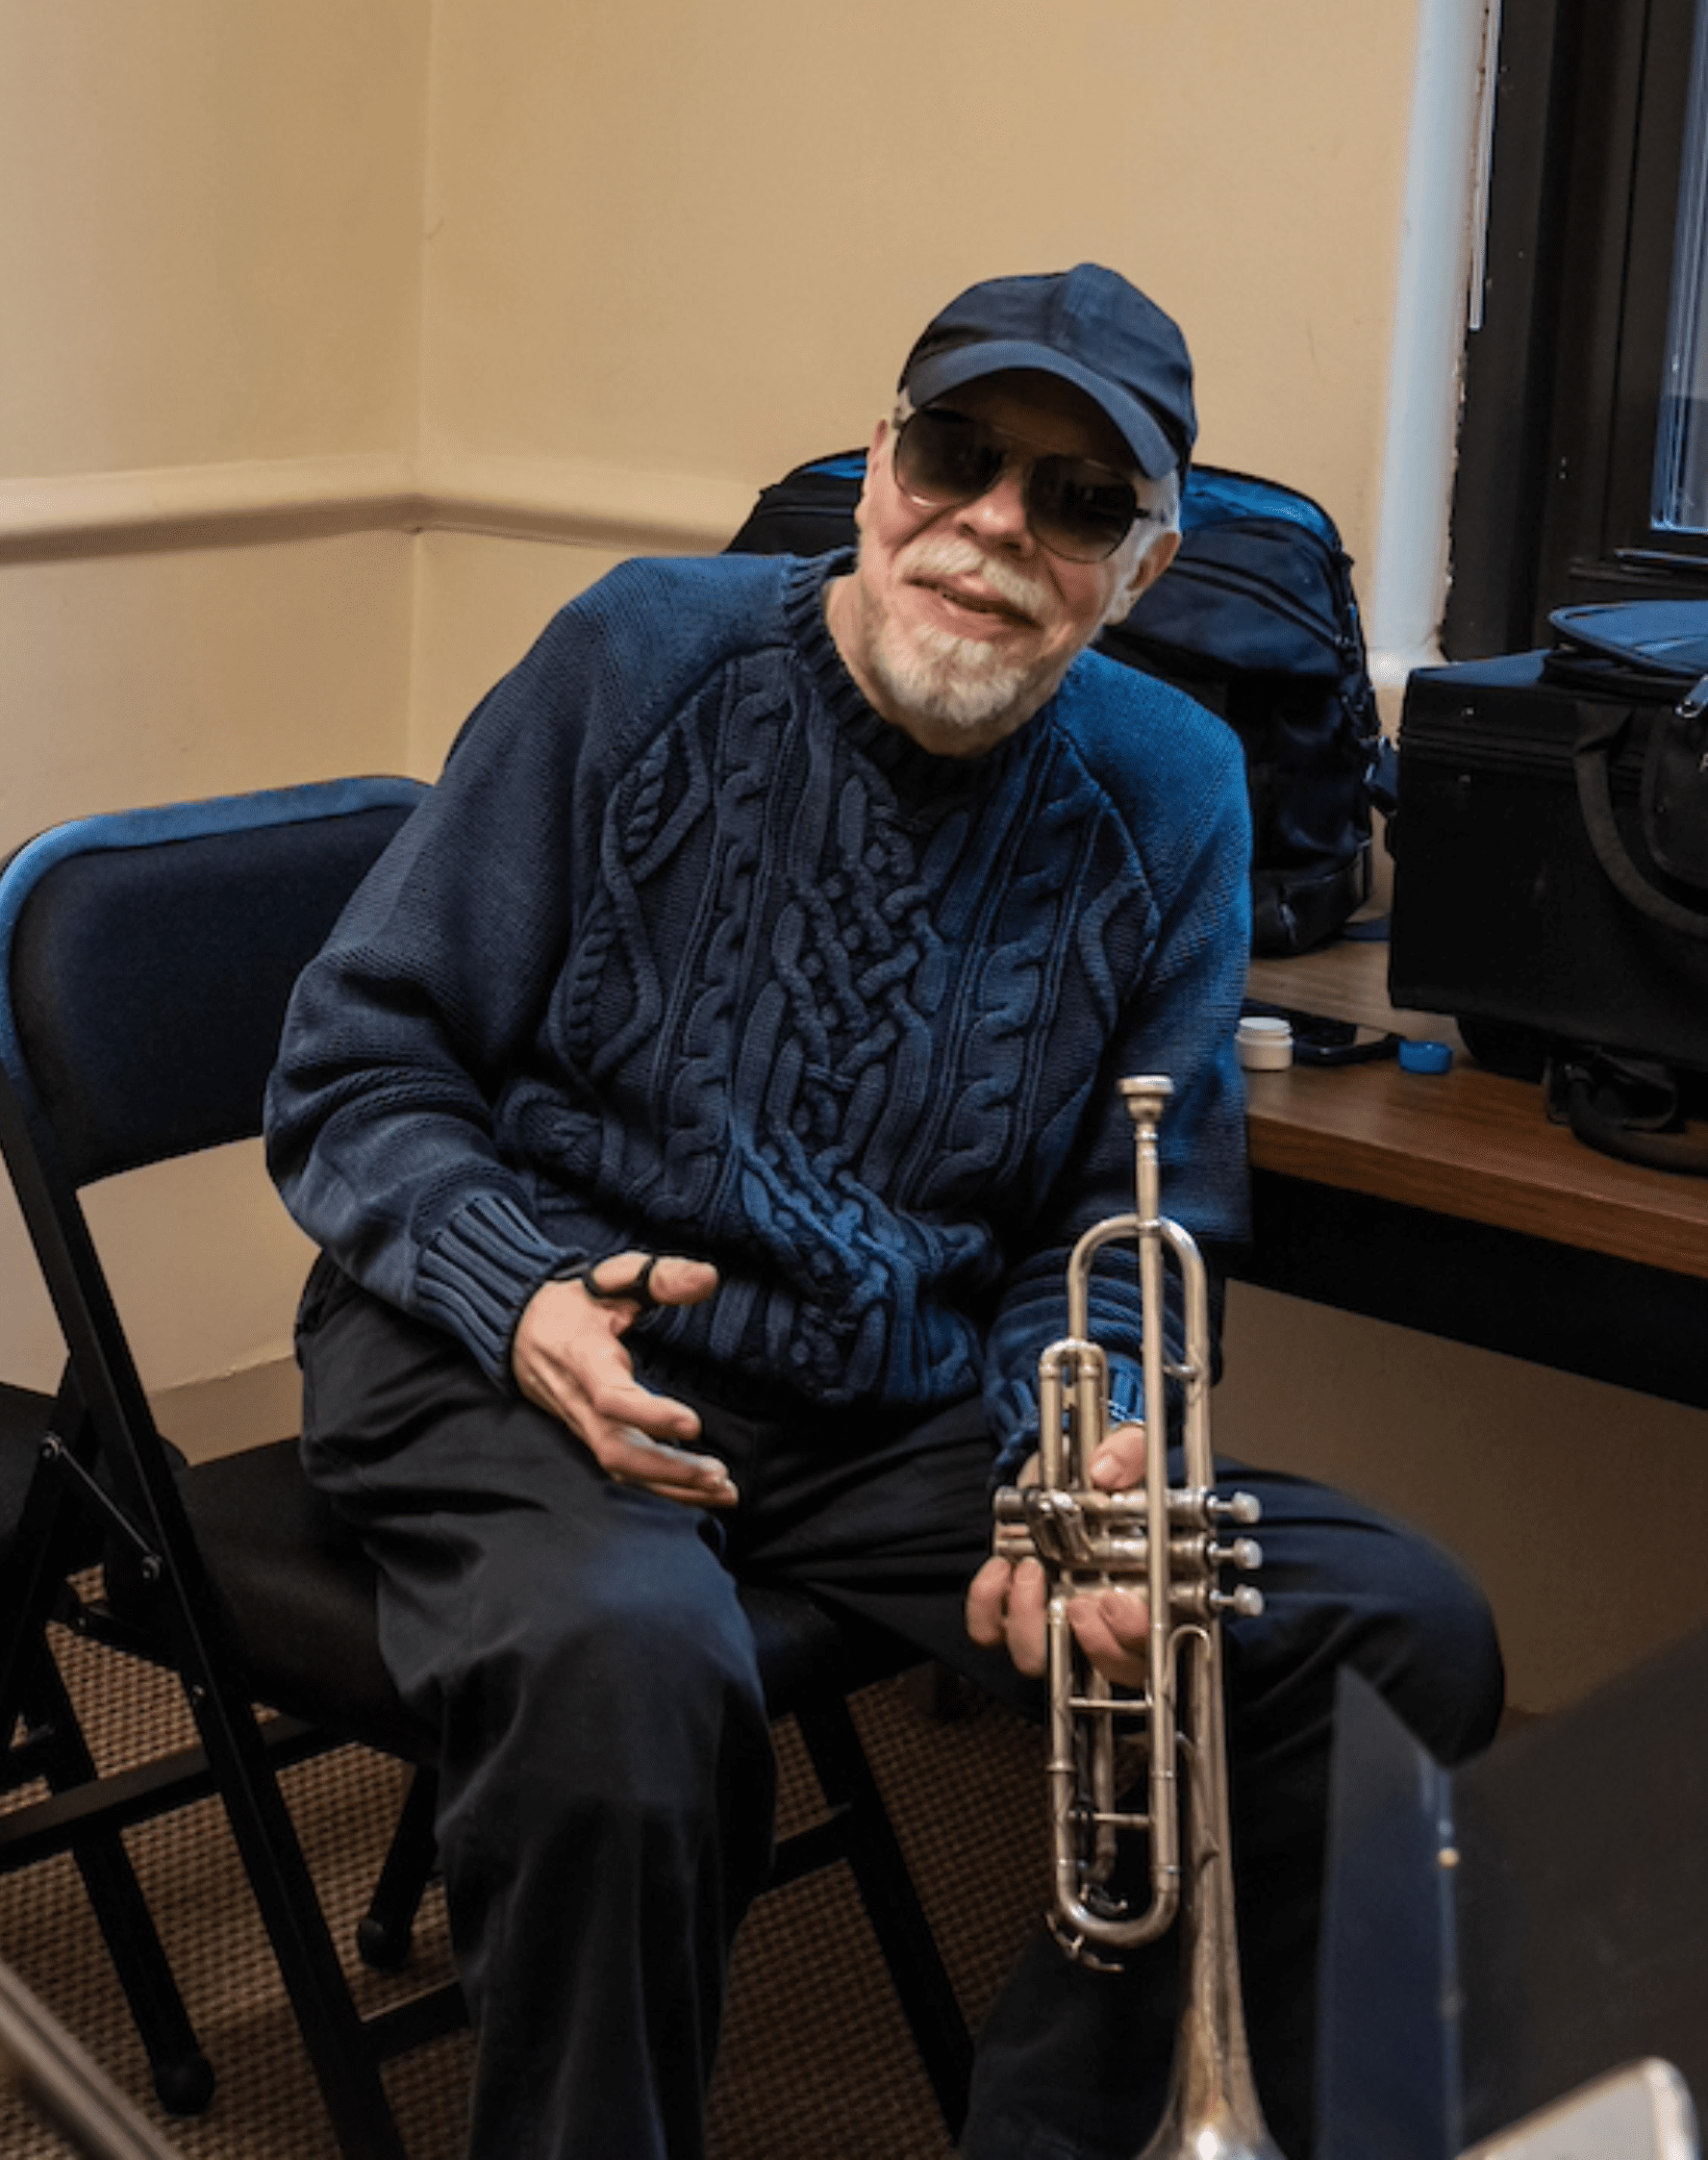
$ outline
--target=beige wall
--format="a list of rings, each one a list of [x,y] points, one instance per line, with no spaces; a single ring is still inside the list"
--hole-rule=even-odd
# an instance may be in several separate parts
[[[1289,479],[1330,504],[1369,584],[1381,516],[1397,289],[1417,203],[1402,201],[1419,24],[1473,11],[1477,0],[13,0],[0,31],[0,848],[62,815],[368,767],[432,770],[467,708],[565,599],[627,550],[717,546],[764,482],[803,457],[864,440],[922,317],[973,277],[1096,256],[1129,271],[1183,318],[1197,355],[1205,456]],[[1345,1319],[1239,1292],[1218,1425],[1225,1443],[1339,1475],[1430,1521],[1494,1584],[1523,1700],[1548,1704],[1692,1618],[1699,1601],[1681,1555],[1665,1600],[1622,1589],[1649,1572],[1606,1482],[1605,1429],[1670,1490],[1694,1490],[1708,1419]],[[275,1209],[252,1149],[99,1195],[123,1285],[140,1299],[150,1384],[179,1392],[235,1369],[277,1375],[303,1246]],[[0,1214],[0,1376],[51,1380],[53,1331],[6,1205]]]
[[[748,489],[802,457],[866,438],[908,344],[935,305],[974,277],[1096,257],[1127,270],[1184,319],[1198,358],[1208,456],[1268,467],[1325,492],[1356,534],[1369,531],[1395,275],[1416,0],[1000,0],[723,1],[716,7],[442,0],[436,12],[425,417],[430,441],[512,455],[722,476]]]
[[[0,846],[54,817],[102,805],[269,783],[399,756],[406,742],[412,548],[398,529],[380,529],[351,503],[401,486],[411,468],[417,419],[427,37],[422,0],[304,0],[234,9],[223,0],[88,0],[63,9],[22,0],[0,18],[0,646],[6,757],[0,772]]]
[[[1235,1456],[1288,1468],[1359,1494],[1444,1541],[1490,1594],[1506,1656],[1512,1701],[1530,1712],[1558,1708],[1628,1667],[1641,1654],[1708,1622],[1700,1546],[1708,1510],[1708,1413],[1237,1284],[1231,1287],[1224,1341],[1228,1375],[1214,1396],[1216,1444]]]
[[[82,0],[73,8],[19,0],[0,19],[0,850],[57,818],[106,807],[295,781],[326,772],[398,765],[408,756],[414,544],[360,508],[409,476],[418,404],[427,24],[421,0]],[[239,1150],[207,1168],[100,1196],[121,1268],[147,1300],[141,1338],[150,1378],[167,1384],[280,1354],[301,1246]],[[0,1373],[43,1384],[57,1372],[56,1339],[9,1197],[0,1206]],[[235,1226],[246,1265],[210,1264]]]
[[[625,511],[654,545],[717,545],[762,485],[807,456],[866,441],[913,337],[942,300],[976,277],[1094,257],[1126,270],[1181,316],[1197,358],[1204,456],[1283,477],[1327,499],[1359,556],[1374,535],[1398,255],[1417,0],[952,0],[723,1],[718,7],[615,5],[615,0],[440,0],[435,11],[422,450],[430,489],[555,509],[563,536],[604,538]],[[459,575],[481,578],[478,549],[440,561],[425,609],[452,609],[469,636],[477,607],[452,591]],[[497,612],[485,667],[505,664]],[[417,675],[417,715],[437,692]]]
[[[0,472],[10,478],[284,458],[408,443],[414,432],[418,314],[418,226],[426,44],[420,0],[294,0],[233,7],[228,0],[82,0],[73,8],[18,0],[5,11],[0,76],[0,269],[8,301],[0,319]]]
[[[391,768],[404,757],[406,664],[411,631],[410,544],[397,533],[361,533],[283,543],[164,549],[0,565],[0,852],[55,820],[107,808],[294,783],[351,768]],[[175,1168],[147,1183],[162,1203],[140,1218],[119,1199],[117,1248],[147,1301],[145,1377],[167,1384],[281,1353],[285,1344],[289,1284],[304,1271],[299,1243],[254,1168],[225,1157],[213,1180]],[[46,1384],[58,1373],[58,1340],[6,1187],[0,1199],[0,1375],[28,1384]],[[233,1268],[229,1242],[238,1222],[246,1265]]]

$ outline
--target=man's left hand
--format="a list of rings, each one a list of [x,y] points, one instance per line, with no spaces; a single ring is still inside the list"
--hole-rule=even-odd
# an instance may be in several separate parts
[[[1017,1670],[1032,1676],[1042,1676],[1046,1666],[1045,1636],[1046,1581],[1042,1565],[1033,1558],[1015,1563],[993,1555],[973,1577],[966,1601],[966,1621],[970,1639],[986,1647],[1006,1646]],[[1147,1678],[1148,1604],[1142,1591],[1110,1589],[1081,1593],[1068,1602],[1068,1622],[1082,1650],[1109,1679],[1140,1687]],[[1113,1429],[1090,1463],[1092,1484],[1104,1491],[1127,1491],[1143,1481],[1145,1457],[1144,1427],[1133,1423]],[[1036,1456],[1021,1473],[1021,1485],[1037,1483]]]

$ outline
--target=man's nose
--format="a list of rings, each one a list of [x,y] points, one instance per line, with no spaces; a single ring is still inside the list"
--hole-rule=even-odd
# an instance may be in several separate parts
[[[1010,458],[991,489],[961,509],[960,517],[986,544],[1029,551],[1034,543],[1027,518],[1024,484],[1029,470],[1023,460]]]

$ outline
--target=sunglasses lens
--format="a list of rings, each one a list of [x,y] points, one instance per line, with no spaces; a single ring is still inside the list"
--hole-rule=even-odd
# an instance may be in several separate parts
[[[1029,521],[1041,544],[1067,559],[1087,562],[1105,560],[1124,540],[1139,514],[1136,494],[1130,484],[1105,467],[1078,460],[1045,456],[1032,466],[1026,494]]]
[[[896,438],[895,473],[902,490],[917,500],[956,505],[977,499],[994,485],[1005,462],[1002,447],[979,423],[957,412],[926,409],[911,415]]]
[[[1134,489],[1118,474],[1093,462],[1047,454],[1029,463],[1023,486],[1028,520],[1039,542],[1064,559],[1092,563],[1106,559],[1121,543],[1139,514]],[[957,507],[980,498],[996,484],[1005,466],[1009,446],[1005,439],[968,415],[944,408],[924,408],[911,414],[896,435],[893,472],[901,490],[917,502]]]

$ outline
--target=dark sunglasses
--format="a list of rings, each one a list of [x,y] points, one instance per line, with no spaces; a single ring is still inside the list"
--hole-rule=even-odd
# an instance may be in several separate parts
[[[1033,446],[951,408],[931,405],[911,414],[895,435],[892,469],[897,486],[915,502],[935,507],[961,507],[990,492],[1013,459],[1023,463],[1022,497],[1030,529],[1042,547],[1065,559],[1086,564],[1105,560],[1116,551],[1142,514],[1133,485],[1117,470],[1094,461],[1051,453],[1026,455]]]

